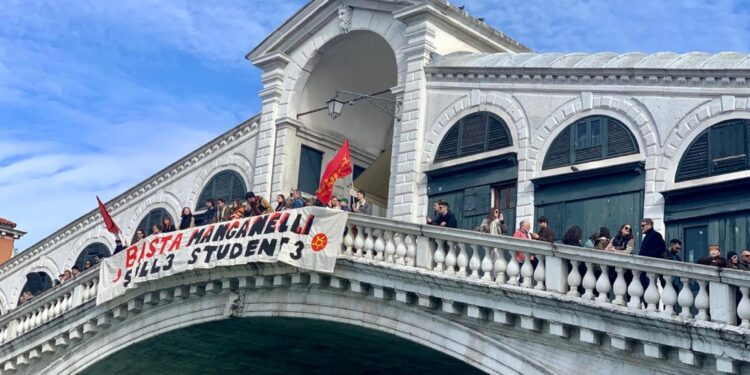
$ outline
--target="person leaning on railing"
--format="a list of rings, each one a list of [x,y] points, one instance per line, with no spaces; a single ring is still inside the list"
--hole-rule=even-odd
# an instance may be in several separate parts
[[[629,224],[623,224],[620,228],[617,234],[605,248],[608,251],[619,252],[627,254],[632,254],[633,249],[634,245],[634,239],[632,233],[632,226]]]

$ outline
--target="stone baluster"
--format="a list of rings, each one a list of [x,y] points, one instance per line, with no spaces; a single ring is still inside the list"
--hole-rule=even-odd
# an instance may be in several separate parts
[[[479,245],[472,245],[471,248],[472,249],[471,254],[469,261],[469,267],[470,271],[469,278],[474,279],[479,279],[479,273],[481,263],[479,255]]]
[[[65,296],[61,296],[55,300],[54,306],[53,308],[53,312],[55,316],[58,316],[63,313],[63,305]]]
[[[578,288],[581,284],[582,281],[580,273],[578,269],[579,261],[575,260],[571,260],[571,269],[567,280],[570,288],[567,295],[575,297],[580,297],[580,292],[579,294]]]
[[[602,265],[602,271],[599,277],[596,282],[596,288],[598,295],[595,301],[602,302],[609,302],[609,293],[612,288],[609,278],[609,274],[610,266]]]
[[[507,263],[504,256],[504,249],[493,249],[494,257],[495,255],[493,266],[493,270],[495,274],[495,281],[499,284],[506,284],[506,277]]]
[[[394,233],[390,231],[385,231],[385,242],[384,257],[386,262],[391,263],[395,263],[395,259],[394,257],[396,253],[396,244],[394,240]]]
[[[613,304],[623,306],[627,304],[626,297],[628,287],[624,276],[625,270],[621,267],[616,267],[615,269],[617,276],[613,285],[613,290],[615,297]]]
[[[407,235],[404,240],[406,243],[406,255],[404,261],[407,266],[415,266],[416,262],[416,239],[415,235]]]
[[[510,254],[510,260],[507,266],[507,271],[508,277],[507,284],[512,285],[519,285],[520,266],[516,258],[516,251],[511,249]]]
[[[367,229],[366,237],[364,243],[364,252],[365,258],[370,259],[374,259],[374,249],[375,245],[374,234],[374,230],[371,228],[362,228],[363,232]]]
[[[707,293],[706,281],[702,280],[698,280],[699,290],[695,299],[695,306],[699,313],[695,316],[697,320],[708,320],[708,310],[710,301],[708,291]]]
[[[446,256],[445,252],[446,240],[437,239],[433,241],[435,241],[436,245],[435,252],[434,251],[433,261],[435,262],[435,266],[433,269],[439,272],[445,272],[445,264],[444,264]]]
[[[678,302],[681,309],[680,317],[687,319],[692,318],[692,314],[690,310],[694,302],[694,298],[692,290],[690,288],[690,279],[686,278],[682,278],[682,287],[679,293],[678,298]]]
[[[492,255],[493,250],[483,246],[484,251],[484,255],[482,258],[481,265],[482,275],[481,279],[485,281],[492,281],[492,272],[493,268]]]
[[[737,307],[737,314],[741,321],[740,326],[744,328],[750,328],[750,288],[746,287],[739,287],[740,291],[742,295],[742,297]]]
[[[51,307],[52,307],[50,303],[46,303],[41,307],[40,312],[41,317],[40,318],[40,325],[45,323],[50,319],[54,317],[50,317],[52,310],[51,312]]]
[[[644,291],[640,278],[641,271],[636,270],[632,270],[633,275],[633,279],[628,287],[628,293],[630,296],[630,300],[627,306],[632,309],[641,309],[642,307],[641,297],[643,296]]]
[[[395,263],[402,265],[407,265],[406,261],[407,247],[405,243],[405,237],[409,236],[400,233],[396,233],[394,238],[395,242]]]
[[[672,275],[664,275],[665,285],[661,295],[661,300],[664,305],[664,314],[670,317],[675,315],[674,307],[677,302],[677,293],[672,284]]]
[[[644,295],[644,299],[647,304],[647,311],[657,311],[660,298],[659,293],[657,286],[658,279],[654,272],[648,272],[647,275],[649,283]]]
[[[586,266],[586,272],[584,276],[582,281],[582,285],[584,289],[584,293],[582,298],[589,300],[593,300],[595,296],[594,291],[597,281],[595,275],[595,265],[590,262],[585,262]]]
[[[354,247],[355,255],[359,257],[365,257],[364,248],[364,244],[365,240],[364,235],[364,228],[353,226],[351,227],[357,231],[354,241]]]
[[[455,274],[456,256],[456,242],[448,240],[447,243],[448,244],[446,257],[445,258],[445,273],[451,275]]]
[[[346,229],[346,233],[343,240],[344,250],[344,254],[349,256],[353,255],[354,236],[353,235],[353,225],[349,224],[347,224]]]
[[[533,275],[533,276],[536,281],[535,289],[540,290],[545,290],[545,280],[546,274],[545,263],[545,259],[544,255],[538,255],[537,257],[538,263]]]
[[[521,267],[522,285],[525,288],[531,288],[533,283],[533,271],[534,271],[531,259],[532,254],[528,253],[525,258],[523,263]]]
[[[467,248],[470,246],[466,243],[459,243],[458,245],[459,251],[458,255],[456,259],[456,263],[458,267],[458,275],[463,276],[468,276],[467,268],[469,261]]]
[[[372,231],[376,238],[374,242],[374,246],[373,249],[375,253],[373,254],[373,258],[377,260],[381,260],[381,261],[385,259],[384,255],[386,244],[384,237],[384,231],[379,229]]]

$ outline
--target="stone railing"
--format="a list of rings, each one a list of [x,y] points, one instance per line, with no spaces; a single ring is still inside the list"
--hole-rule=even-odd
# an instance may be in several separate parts
[[[36,297],[0,318],[0,346],[48,322],[61,316],[67,312],[78,307],[83,304],[96,298],[99,274],[97,266],[81,274],[75,279],[67,282]]]
[[[750,272],[732,270],[546,243],[424,225],[397,222],[369,216],[349,215],[340,258],[410,272],[428,273],[433,276],[501,289],[512,290],[606,309],[606,314],[619,312],[696,325],[703,329],[726,330],[750,336]],[[83,305],[93,306],[98,284],[98,266],[79,277],[37,297],[0,318],[0,346],[5,344]],[[57,345],[68,345],[53,340],[21,357],[22,361],[31,360]],[[657,358],[663,357],[658,345],[643,341],[644,355]],[[566,329],[563,323],[549,320],[549,334],[563,336]],[[612,346],[626,350],[630,339],[613,334],[611,338]],[[680,362],[696,364],[689,348],[680,348]],[[595,334],[588,328],[580,327],[580,340],[596,342]],[[70,332],[64,340],[75,340],[87,333],[85,325]],[[717,368],[732,369],[733,361],[717,357]],[[533,319],[524,318],[521,322],[533,327]],[[479,316],[476,308],[471,308],[468,316]],[[3,366],[24,365],[16,362],[5,362]],[[338,283],[338,278],[330,277],[332,286]],[[501,322],[502,313],[498,312],[494,319]]]
[[[655,316],[692,322],[699,321],[750,328],[750,272],[685,263],[568,246],[431,226],[392,222],[377,218],[351,214],[344,240],[343,256],[354,259],[380,261],[398,265],[413,266],[447,276],[472,280],[502,287],[533,289],[573,297],[580,300],[626,310],[639,310]]]

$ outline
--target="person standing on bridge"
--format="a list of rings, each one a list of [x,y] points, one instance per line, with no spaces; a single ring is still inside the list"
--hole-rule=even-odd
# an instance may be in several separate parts
[[[532,239],[551,243],[554,242],[555,236],[555,232],[549,226],[548,220],[544,215],[537,220],[539,227],[539,231],[536,233],[531,233]]]
[[[649,218],[645,218],[641,220],[641,231],[644,236],[640,248],[639,255],[642,256],[656,258],[664,258],[664,254],[666,253],[666,245],[662,235],[653,229],[653,220]]]
[[[357,213],[368,215],[372,215],[372,205],[366,199],[366,194],[363,190],[359,190],[356,194],[357,199],[352,209],[352,212]]]
[[[531,223],[527,220],[521,220],[518,230],[514,233],[513,237],[521,239],[525,239],[529,240],[533,239],[534,234],[531,230]],[[526,257],[524,253],[520,251],[516,253],[516,259],[520,265],[524,262]],[[530,261],[534,262],[536,257],[532,256]]]
[[[478,229],[482,232],[497,235],[508,235],[508,229],[505,223],[503,215],[499,208],[495,207],[490,210],[488,216],[484,218]]]
[[[454,214],[450,211],[448,202],[440,202],[439,206],[440,210],[440,214],[439,221],[437,225],[444,227],[451,228],[457,228],[457,220]]]

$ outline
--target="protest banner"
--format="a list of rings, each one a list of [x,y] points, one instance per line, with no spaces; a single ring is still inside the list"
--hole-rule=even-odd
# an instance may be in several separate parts
[[[180,231],[150,236],[102,262],[96,304],[101,304],[125,293],[146,281],[154,280],[192,270],[261,262],[266,263],[280,261],[300,268],[327,273],[333,272],[337,256],[340,250],[347,217],[345,212],[317,207],[307,207],[196,227]]]

